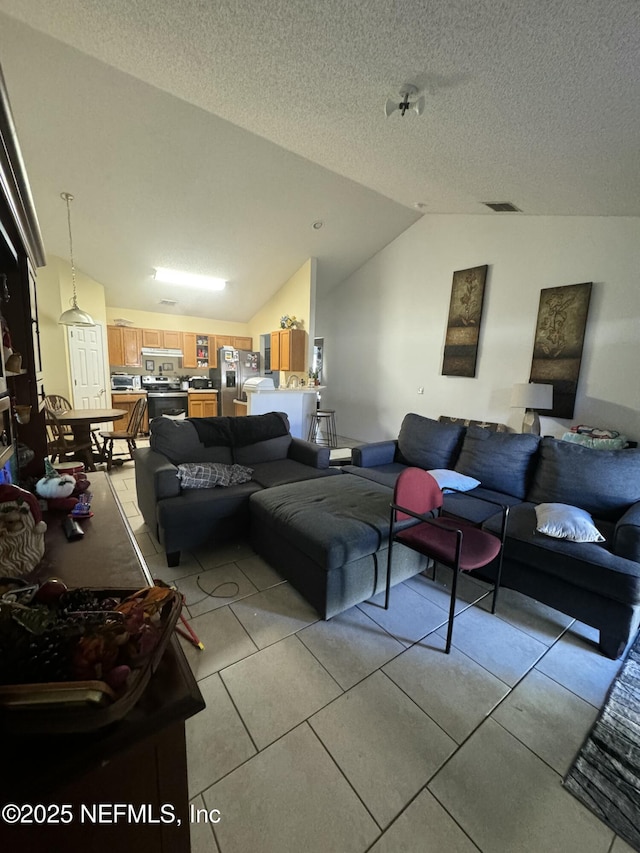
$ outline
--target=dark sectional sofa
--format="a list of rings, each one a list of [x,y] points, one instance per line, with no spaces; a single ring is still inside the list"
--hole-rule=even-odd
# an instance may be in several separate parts
[[[596,450],[547,437],[495,432],[475,426],[439,422],[411,413],[405,417],[397,440],[374,443],[353,450],[353,464],[343,468],[345,472],[392,488],[400,471],[409,465],[428,469],[451,469],[479,480],[480,486],[463,494],[445,495],[445,509],[497,531],[500,520],[474,497],[485,496],[511,506],[505,547],[502,583],[599,629],[601,650],[609,657],[617,658],[640,625],[640,450]],[[559,503],[581,508],[591,514],[605,542],[575,542],[550,537],[536,531],[536,504]]]
[[[337,469],[329,467],[330,449],[291,437],[287,416],[283,413],[270,413],[266,415],[177,420],[161,417],[153,419],[150,425],[150,447],[137,449],[134,453],[137,501],[145,522],[164,546],[168,565],[178,566],[181,550],[195,548],[213,537],[225,538],[247,532],[249,523],[249,498],[253,493],[275,486],[340,474]],[[216,463],[226,466],[238,465],[252,469],[250,481],[224,487],[183,489],[178,476],[178,466],[182,463]]]
[[[249,418],[216,418],[214,436],[200,436],[194,423],[204,419],[180,421],[160,417],[151,422],[151,446],[135,452],[137,500],[145,520],[165,547],[169,564],[177,565],[181,549],[192,549],[213,536],[250,535],[253,547],[305,596],[323,618],[329,618],[384,590],[388,541],[389,506],[395,481],[403,468],[448,469],[475,478],[481,484],[468,492],[445,494],[445,510],[496,531],[499,521],[492,507],[476,498],[485,497],[511,507],[501,583],[599,629],[601,651],[611,658],[618,657],[640,624],[640,450],[596,450],[554,439],[499,431],[498,426],[436,421],[413,413],[405,415],[398,438],[354,448],[353,463],[339,470],[329,467],[329,449],[290,437],[286,416],[273,414]],[[582,543],[552,538],[536,531],[536,504],[560,502],[589,512],[606,541]],[[251,481],[225,488],[183,489],[177,476],[180,462],[213,462],[248,466],[253,470]],[[425,569],[423,557],[398,545],[391,581],[395,584]],[[264,423],[274,426],[273,417],[282,419],[274,436],[260,434]],[[491,580],[495,569],[489,565],[483,576]]]

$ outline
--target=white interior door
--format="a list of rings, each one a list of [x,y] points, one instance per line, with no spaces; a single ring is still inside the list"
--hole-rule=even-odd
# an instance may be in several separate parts
[[[108,401],[106,391],[106,374],[103,344],[102,327],[97,325],[92,327],[82,327],[78,326],[68,327],[68,335],[74,408],[82,409],[93,408],[104,408],[108,406]]]

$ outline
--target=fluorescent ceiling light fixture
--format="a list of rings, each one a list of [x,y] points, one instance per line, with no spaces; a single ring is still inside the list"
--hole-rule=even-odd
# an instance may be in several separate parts
[[[162,282],[200,289],[219,291],[224,290],[226,283],[224,279],[203,275],[188,273],[181,271],[164,268],[156,268],[154,275],[155,280]]]

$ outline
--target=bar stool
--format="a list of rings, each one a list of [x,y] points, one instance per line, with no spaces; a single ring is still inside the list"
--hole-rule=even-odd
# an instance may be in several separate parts
[[[334,448],[338,447],[335,419],[335,410],[330,410],[318,409],[315,413],[311,415],[311,420],[308,437],[308,441]]]

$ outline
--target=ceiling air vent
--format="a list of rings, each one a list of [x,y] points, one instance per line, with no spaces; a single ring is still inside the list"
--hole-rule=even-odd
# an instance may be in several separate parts
[[[509,202],[486,202],[482,204],[484,204],[491,209],[496,212],[523,212],[513,204]]]
[[[165,299],[161,299],[158,304],[169,306],[174,306],[177,304],[177,300]]]

